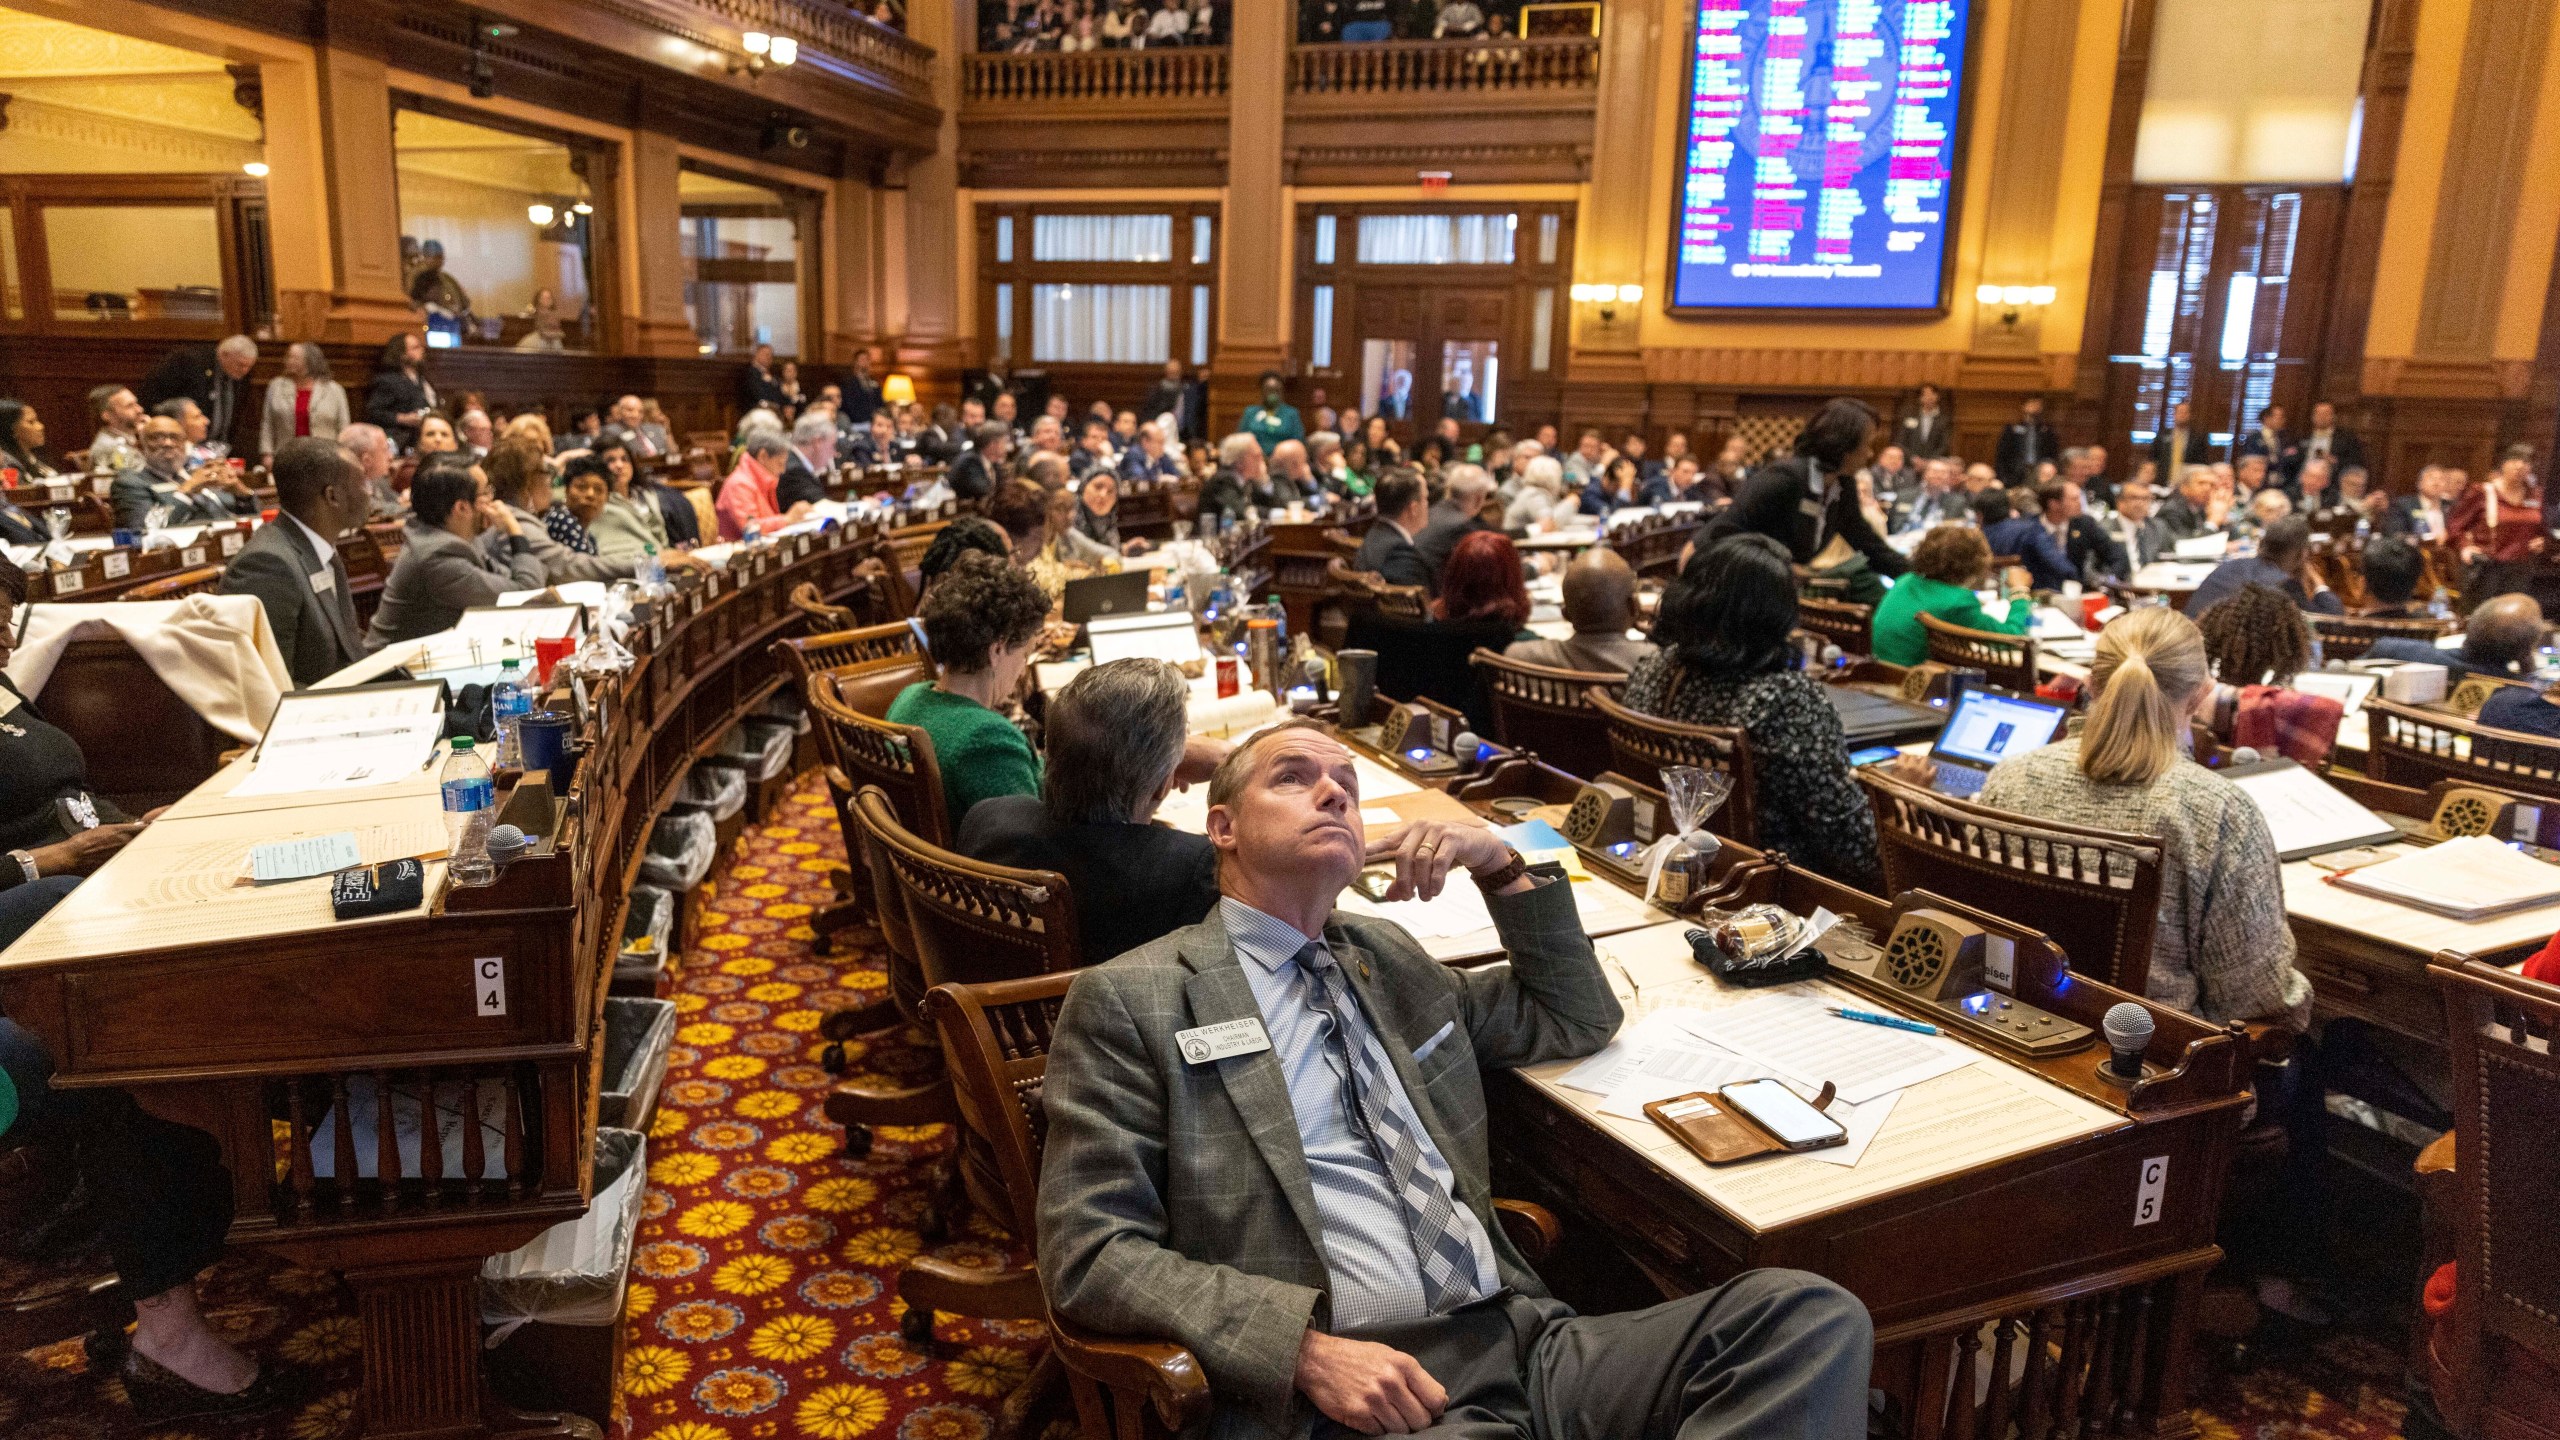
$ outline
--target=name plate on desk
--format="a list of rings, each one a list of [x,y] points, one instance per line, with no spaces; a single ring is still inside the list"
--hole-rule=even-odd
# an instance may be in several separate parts
[[[75,569],[56,572],[53,578],[53,593],[56,597],[77,593],[85,589],[86,575],[81,571]]]
[[[245,546],[246,536],[237,530],[223,534],[220,539],[221,552],[226,558],[235,555]]]
[[[188,568],[195,568],[204,564],[207,558],[207,551],[203,545],[199,544],[185,547],[180,551],[183,564]]]
[[[130,574],[132,557],[128,552],[112,551],[101,555],[102,577],[108,580],[122,579]]]
[[[46,487],[49,500],[59,503],[71,501],[75,495],[75,488],[70,482],[52,483]]]

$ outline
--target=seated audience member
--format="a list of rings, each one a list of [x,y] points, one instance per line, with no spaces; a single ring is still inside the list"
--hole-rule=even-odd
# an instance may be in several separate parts
[[[1045,530],[1033,568],[1037,574],[1046,566],[1057,567],[1066,578],[1090,574],[1117,563],[1122,556],[1116,548],[1103,545],[1078,529],[1075,521],[1081,504],[1073,491],[1044,488]]]
[[[2252,495],[2238,524],[2239,533],[2244,536],[2262,535],[2271,527],[2295,515],[2291,495],[2280,484],[2270,484]]]
[[[2176,493],[2162,505],[2159,518],[2170,545],[2219,533],[2230,534],[2232,527],[2229,497],[2219,491],[2215,471],[2207,465],[2189,465],[2181,475]]]
[[[496,428],[487,412],[476,407],[466,407],[454,418],[453,425],[458,448],[478,459],[485,459],[495,445],[498,437]],[[546,435],[543,448],[547,455],[552,450],[546,428]]]
[[[368,633],[368,649],[450,630],[466,609],[494,605],[502,592],[541,589],[549,583],[532,543],[512,508],[484,495],[485,476],[466,456],[431,458],[420,466],[409,491],[413,512],[404,529],[404,544],[386,581]],[[491,543],[480,543],[485,530]]]
[[[1028,568],[1040,555],[1048,540],[1049,493],[1035,481],[1023,479],[1004,482],[988,499],[984,507],[984,517],[1007,537],[1014,563]]]
[[[142,425],[138,464],[117,474],[108,492],[116,527],[140,532],[148,528],[149,514],[158,509],[169,526],[199,525],[257,514],[259,504],[243,478],[220,461],[190,468],[184,463],[187,446],[184,429],[177,420],[154,416]]]
[[[1483,518],[1483,510],[1493,499],[1497,485],[1483,467],[1470,463],[1456,463],[1447,468],[1445,497],[1431,508],[1427,523],[1413,542],[1429,570],[1435,594],[1441,583],[1441,574],[1458,543],[1469,534],[1498,529]]]
[[[0,767],[0,951],[16,941],[86,876],[130,841],[144,825],[90,789],[85,760],[76,740],[47,721],[30,698],[0,672],[0,758],[8,762]],[[0,564],[0,667],[13,655],[28,597],[27,573],[13,564]]]
[[[597,441],[619,437],[636,462],[661,459],[673,453],[660,426],[654,435],[645,415],[644,402],[636,394],[625,394],[614,400]]]
[[[1540,455],[1529,460],[1523,472],[1521,486],[1504,511],[1500,528],[1504,531],[1530,533],[1569,521],[1579,513],[1578,488],[1569,493],[1563,468],[1553,456]]]
[[[609,477],[598,467],[583,463],[574,477],[564,475],[557,497],[541,518],[548,536],[564,548],[578,554],[601,557],[601,551],[591,529],[604,513],[611,492]],[[573,463],[595,461],[591,451],[577,456]]]
[[[1001,712],[1040,642],[1050,607],[1049,597],[1032,577],[1006,560],[966,553],[926,588],[917,611],[938,678],[910,685],[895,698],[885,715],[889,722],[920,727],[932,738],[943,785],[946,818],[956,829],[979,801],[999,795],[1035,795],[1041,786],[1041,761],[1021,731]]]
[[[774,489],[778,506],[786,510],[805,502],[811,506],[828,499],[827,482],[833,477],[836,461],[836,430],[833,412],[814,408],[794,422],[790,431],[790,448]]]
[[[2444,540],[2450,537],[2451,491],[2447,483],[2447,467],[2429,463],[2418,473],[2413,494],[2394,498],[2384,512],[2383,528],[2394,534],[2405,535],[2422,542]]]
[[[780,429],[760,429],[750,432],[740,443],[738,461],[721,486],[715,506],[723,541],[733,541],[798,522],[810,508],[805,501],[786,507],[779,502],[778,483],[790,446]]]
[[[602,413],[592,406],[577,406],[570,411],[568,431],[557,438],[550,452],[563,458],[576,453],[589,450],[601,435],[604,427]]]
[[[62,473],[42,452],[48,440],[41,419],[34,407],[16,399],[0,397],[0,468],[14,468],[20,472],[15,484],[26,486]]]
[[[951,461],[945,480],[954,495],[964,502],[985,500],[1010,474],[1009,459],[1015,444],[1011,427],[1000,421],[988,421],[969,431],[970,447]]]
[[[1254,492],[1254,503],[1266,511],[1285,511],[1289,506],[1321,504],[1323,490],[1314,473],[1306,441],[1291,439],[1279,442],[1267,456],[1266,479]]]
[[[2338,700],[2293,689],[2294,677],[2312,667],[2315,639],[2301,611],[2279,590],[2253,583],[2206,611],[2197,623],[2206,647],[2208,666],[2218,681],[2208,726],[2220,740],[2317,768],[2328,762],[2344,712]]]
[[[2450,539],[2464,568],[2462,586],[2466,601],[2475,604],[2486,598],[2529,590],[2537,563],[2547,547],[2542,518],[2542,492],[2531,468],[2531,447],[2509,447],[2488,483],[2468,492],[2455,502],[2449,524]]]
[[[1107,470],[1097,470],[1087,476],[1075,496],[1073,524],[1076,531],[1112,552],[1123,554],[1139,554],[1149,549],[1148,541],[1137,538],[1122,539],[1116,512],[1119,480]]]
[[[2041,510],[2020,510],[2020,492],[2013,491],[2009,497],[2009,517],[1996,522],[1985,522],[1984,538],[1994,554],[2016,556],[2036,589],[2057,591],[2065,581],[2078,579],[2064,548],[2044,523]],[[2041,508],[2043,501],[2039,491],[2034,503]],[[2059,490],[2064,487],[2056,481],[2050,488]]]
[[[2498,686],[2487,698],[2477,716],[2478,724],[2560,741],[2560,689],[2547,690],[2528,685]]]
[[[1927,633],[1919,618],[1925,614],[1968,629],[2024,636],[2032,620],[2032,607],[2025,575],[2013,570],[2004,586],[2009,602],[2003,616],[1996,618],[1984,610],[1975,592],[1991,578],[1993,551],[1980,530],[1952,523],[1938,525],[1925,533],[1911,554],[1911,569],[1897,579],[1875,609],[1872,621],[1872,651],[1876,659],[1908,667],[1927,661]]]
[[[622,454],[629,469],[628,489],[631,500],[654,511],[668,543],[660,549],[688,548],[701,542],[701,520],[689,494],[668,482],[660,470],[630,464],[628,447],[616,447],[610,437],[600,442],[596,453],[611,465],[613,454]]]
[[[2466,618],[2459,649],[2447,649],[2423,638],[2391,637],[2375,641],[2366,651],[2366,659],[2445,665],[2455,680],[2474,674],[2504,679],[2515,679],[2530,672],[2544,634],[2544,618],[2537,602],[2529,596],[2510,594],[2488,600],[2473,608]]]
[[[223,462],[227,458],[228,448],[211,440],[211,421],[202,408],[191,399],[180,396],[162,402],[149,412],[154,416],[175,421],[179,424],[186,440],[183,463],[190,470]]]
[[[1442,572],[1440,589],[1431,606],[1433,619],[1453,625],[1507,626],[1514,633],[1491,644],[1497,650],[1520,640],[1537,638],[1525,629],[1531,606],[1525,588],[1520,554],[1509,538],[1498,532],[1486,531],[1468,535],[1459,542]]]
[[[1785,852],[1798,863],[1855,888],[1877,893],[1882,885],[1872,813],[1847,764],[1842,722],[1817,681],[1793,669],[1795,651],[1789,639],[1799,614],[1794,577],[1783,545],[1764,535],[1744,534],[1702,547],[1663,595],[1652,634],[1660,651],[1631,670],[1622,703],[1641,713],[1692,725],[1740,727],[1752,746],[1760,848]]]
[[[917,591],[919,600],[968,553],[981,553],[1012,564],[1015,554],[1013,543],[999,528],[980,516],[963,516],[945,525],[933,538],[918,563]],[[910,624],[920,642],[925,642],[921,625],[911,619]]]
[[[1389,418],[1382,414],[1373,414],[1363,424],[1361,438],[1373,463],[1382,466],[1402,463],[1404,450],[1394,437]]]
[[[2101,524],[2106,537],[2123,552],[2126,566],[2121,578],[2129,580],[2135,571],[2158,560],[2172,549],[2165,522],[2153,514],[2156,490],[2148,482],[2138,479],[2119,489],[2114,512]]]
[[[1642,504],[1643,475],[1639,459],[1623,453],[1609,459],[1581,491],[1579,511],[1602,520],[1618,510]]]
[[[1079,486],[1089,476],[1099,473],[1116,473],[1119,457],[1111,443],[1110,423],[1106,417],[1089,416],[1078,428],[1074,447],[1069,456],[1070,476]]]
[[[1889,580],[1905,569],[1904,559],[1877,534],[1861,509],[1854,477],[1870,456],[1879,425],[1875,411],[1861,402],[1839,398],[1826,404],[1798,435],[1791,458],[1763,466],[1745,483],[1732,505],[1708,523],[1698,542],[1702,550],[1733,534],[1755,533],[1775,539],[1798,565],[1846,582],[1848,598],[1857,603],[1875,604]]]
[[[335,544],[338,537],[364,523],[369,500],[355,461],[334,442],[307,438],[288,439],[274,456],[270,470],[280,513],[276,522],[261,527],[228,563],[220,586],[223,594],[250,594],[260,601],[294,685],[305,688],[365,655],[364,633],[352,599],[348,572]]]
[[[1918,488],[1905,494],[1893,509],[1892,526],[1895,533],[1902,534],[1970,517],[1970,499],[1962,487],[1962,469],[1958,461],[1940,456],[1922,463]]]
[[[853,436],[845,459],[864,469],[902,467],[917,451],[913,440],[898,433],[894,414],[885,407],[873,412],[866,429]]]
[[[2312,987],[2294,967],[2295,941],[2285,913],[2277,852],[2261,812],[2234,784],[2188,758],[2192,719],[2200,718],[2215,694],[2203,639],[2195,624],[2174,609],[2147,606],[2118,617],[2099,634],[2091,677],[2089,718],[2075,735],[1998,764],[1979,795],[1979,803],[2011,812],[2090,827],[2158,836],[2165,844],[2156,940],[2146,991],[2149,997],[2217,1023],[2268,1020],[2302,1029],[2308,1022]]]
[[[2367,595],[2373,607],[2356,618],[2379,619],[2424,618],[2428,608],[2412,599],[2424,573],[2424,558],[2415,546],[2393,534],[2381,534],[2367,541],[2361,552],[2361,568]]]
[[[1376,484],[1377,517],[1365,535],[1352,569],[1378,575],[1391,585],[1428,587],[1432,578],[1431,566],[1413,542],[1429,523],[1430,511],[1426,485],[1420,473],[1409,469],[1389,470]]]
[[[1656,651],[1651,641],[1629,635],[1640,623],[1636,598],[1637,578],[1626,560],[1616,550],[1603,546],[1586,550],[1565,567],[1561,582],[1563,615],[1573,628],[1573,635],[1561,640],[1534,637],[1514,641],[1504,652],[1507,658],[1532,664],[1591,673],[1624,674]]]
[[[607,561],[597,552],[584,526],[568,512],[560,511],[558,524],[547,518],[555,509],[546,456],[534,440],[503,439],[481,465],[495,499],[509,510],[517,532],[527,541],[544,571],[546,584],[628,579],[636,572],[633,560]],[[498,561],[512,544],[506,535],[493,531],[481,541]],[[679,563],[694,563],[689,556],[669,557]]]
[[[663,553],[671,549],[665,527],[665,516],[651,499],[637,492],[627,441],[618,432],[602,438],[591,452],[565,462],[561,477],[564,492],[574,489],[583,476],[596,476],[606,489],[601,509],[582,522],[598,556],[610,561],[640,562],[651,550]]]
[[[89,407],[98,427],[86,451],[86,466],[91,473],[112,473],[140,464],[140,433],[148,414],[130,388],[110,383],[94,387],[88,394]]]
[[[1137,427],[1133,442],[1123,451],[1118,473],[1123,480],[1142,481],[1179,479],[1181,466],[1167,451],[1164,426],[1157,421]]]
[[[1552,1299],[1494,1222],[1484,1155],[1481,1072],[1588,1054],[1607,1043],[1622,1018],[1557,868],[1531,869],[1489,829],[1427,822],[1366,834],[1351,755],[1320,728],[1298,721],[1262,733],[1234,750],[1210,779],[1209,841],[1217,847],[1220,901],[1204,923],[1173,932],[1080,978],[1057,1020],[1044,1093],[1050,1124],[1039,1206],[1041,1279],[1056,1312],[1094,1331],[1175,1341],[1197,1356],[1217,1405],[1206,1426],[1214,1434],[1423,1431],[1442,1416],[1503,1435],[1858,1435],[1864,1427],[1873,1332],[1858,1303],[1825,1280],[1789,1271],[1750,1271],[1718,1288],[1636,1314],[1583,1320]],[[1393,898],[1436,896],[1464,868],[1480,890],[1511,963],[1467,972],[1440,967],[1399,925],[1334,909],[1343,889],[1372,857],[1397,866]],[[1245,1096],[1185,1061],[1175,1031],[1238,1018],[1268,1032],[1277,1079]],[[1307,1167],[1276,1172],[1262,1161],[1275,1134]],[[1429,1076],[1428,1095],[1406,1093],[1414,1075]]]
[[[2259,537],[2256,555],[2223,561],[2201,582],[2185,608],[2188,614],[2200,617],[2218,601],[2253,583],[2284,591],[2301,608],[2329,615],[2342,615],[2345,607],[2336,594],[2309,574],[2307,564],[2309,525],[2302,517],[2286,515],[2268,526]],[[2263,493],[2282,497],[2281,491],[2268,491]]]
[[[1067,878],[1075,898],[1082,956],[1097,964],[1203,918],[1218,899],[1215,850],[1205,838],[1151,822],[1157,807],[1175,787],[1203,781],[1227,748],[1221,741],[1190,741],[1187,732],[1188,686],[1178,669],[1155,659],[1126,659],[1088,668],[1048,700],[1043,730],[1047,754],[1037,795],[1001,794],[975,805],[958,831],[955,849],[976,859],[1018,868],[1056,871]]]
[[[421,456],[455,452],[462,449],[452,421],[441,413],[430,411],[416,425],[415,451]]]
[[[2086,513],[2085,488],[2078,480],[2064,479],[2038,493],[2044,528],[2060,544],[2074,573],[2088,584],[2103,578],[2129,579],[2133,568],[2129,554],[2095,518]],[[2103,447],[2084,447],[2085,456],[2103,457]]]
[[[1266,453],[1261,442],[1251,433],[1239,432],[1227,436],[1218,446],[1215,471],[1203,482],[1199,499],[1199,513],[1205,534],[1216,524],[1232,525],[1252,520],[1257,497],[1271,494]]]
[[[365,484],[368,498],[368,520],[394,520],[405,518],[409,504],[392,483],[393,456],[390,440],[379,427],[367,422],[357,422],[341,428],[336,441],[356,461]]]

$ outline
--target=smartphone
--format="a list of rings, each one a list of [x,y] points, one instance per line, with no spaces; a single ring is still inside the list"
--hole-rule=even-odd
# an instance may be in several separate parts
[[[1722,1100],[1772,1134],[1790,1151],[1804,1151],[1844,1144],[1847,1137],[1841,1124],[1817,1109],[1776,1080],[1764,1079],[1725,1086],[1717,1092]]]
[[[1387,895],[1396,883],[1398,873],[1393,865],[1365,867],[1353,880],[1353,888],[1366,898],[1374,902],[1384,903]]]
[[[1856,768],[1890,761],[1902,752],[1895,746],[1885,745],[1864,748],[1850,753],[1849,764]]]

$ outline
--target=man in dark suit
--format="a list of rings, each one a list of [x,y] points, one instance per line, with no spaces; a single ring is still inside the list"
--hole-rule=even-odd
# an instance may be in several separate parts
[[[2172,545],[2165,522],[2153,513],[2155,498],[2152,486],[2135,480],[2120,488],[2112,516],[2103,525],[2107,535],[2122,551],[2128,568],[2122,578],[2129,579],[2132,571],[2158,560]]]
[[[2446,665],[2454,681],[2476,674],[2511,680],[2530,673],[2544,629],[2544,618],[2537,602],[2527,595],[2511,594],[2495,597],[2474,608],[2465,619],[2460,648],[2448,649],[2422,639],[2389,637],[2375,641],[2366,652],[2365,659]]]
[[[2424,575],[2424,558],[2416,546],[2397,536],[2386,534],[2373,537],[2362,549],[2361,569],[2372,608],[2358,616],[2363,619],[2414,619],[2426,617],[2429,606],[2416,602],[2414,594]]]
[[[173,418],[154,416],[142,423],[139,444],[139,463],[117,474],[107,495],[117,528],[140,532],[148,528],[150,513],[158,509],[169,526],[200,525],[256,515],[259,507],[254,492],[226,464],[216,462],[188,469],[184,428]]]
[[[2345,606],[2324,583],[2313,590],[2305,572],[2310,526],[2302,517],[2289,515],[2268,525],[2260,538],[2256,556],[2224,561],[2202,581],[2183,609],[2191,618],[2200,617],[2215,604],[2254,582],[2286,592],[2302,610],[2342,616]]]
[[[843,427],[857,432],[868,427],[872,414],[883,404],[882,385],[873,374],[877,351],[866,347],[857,351],[852,363],[851,373],[843,380],[840,416]]]
[[[2162,478],[2184,475],[2187,466],[2211,463],[2211,445],[2206,435],[2194,427],[2191,402],[2180,401],[2173,408],[2170,426],[2159,431],[2150,447],[2150,454]]]
[[[2447,539],[2450,534],[2449,520],[2459,485],[2449,483],[2448,476],[2457,473],[2437,464],[2427,464],[2418,474],[2415,493],[2394,498],[2385,514],[2385,528],[2392,533],[2424,541]]]
[[[2286,413],[2281,405],[2270,405],[2261,411],[2256,428],[2236,438],[2232,453],[2235,466],[2243,459],[2253,456],[2262,458],[2271,471],[2280,470],[2295,446],[2294,438],[2285,430]]]
[[[1011,429],[999,422],[990,421],[979,425],[972,435],[973,446],[950,464],[946,479],[954,495],[964,501],[983,501],[1010,474],[1009,459],[1013,446]]]
[[[1920,486],[1895,504],[1890,521],[1896,533],[1923,530],[1940,523],[1959,520],[1970,513],[1969,498],[1963,490],[1961,469],[1953,458],[1941,457],[1922,464]]]
[[[1429,569],[1431,588],[1436,595],[1443,569],[1459,541],[1472,532],[1499,528],[1485,520],[1482,513],[1494,495],[1498,485],[1482,467],[1461,462],[1448,468],[1444,500],[1431,508],[1425,527],[1415,538],[1415,545]]]
[[[1872,530],[1860,507],[1854,476],[1870,457],[1879,422],[1873,409],[1856,400],[1836,399],[1827,403],[1796,437],[1794,456],[1764,466],[1751,474],[1732,503],[1711,521],[1696,541],[1701,551],[1736,533],[1763,533],[1786,547],[1794,564],[1812,566],[1836,537],[1865,558],[1875,578],[1885,583],[1905,570],[1905,559]],[[1880,595],[1881,584],[1869,588]]]
[[[282,443],[269,468],[281,513],[277,522],[261,527],[224,570],[221,593],[253,595],[260,601],[295,687],[307,687],[367,654],[346,568],[335,544],[337,536],[365,522],[371,499],[356,461],[333,442],[304,436]]]
[[[1367,531],[1352,569],[1381,576],[1388,584],[1430,587],[1433,571],[1413,542],[1429,523],[1430,511],[1426,485],[1418,472],[1400,469],[1387,473],[1376,486],[1377,517]]]
[[[1088,668],[1049,698],[1043,726],[1045,757],[1040,794],[1002,796],[970,806],[954,848],[976,860],[1063,874],[1075,899],[1081,962],[1095,965],[1204,918],[1218,900],[1216,851],[1205,837],[1152,822],[1156,809],[1175,787],[1203,782],[1228,748],[1222,741],[1187,738],[1187,684],[1177,669],[1157,659],[1125,659]]]
[[[1080,974],[1056,1020],[1043,1091],[1050,1128],[1038,1202],[1040,1279],[1054,1312],[1099,1333],[1174,1341],[1194,1354],[1214,1400],[1196,1432],[1215,1440],[1267,1440],[1339,1429],[1430,1433],[1532,1436],[1855,1436],[1864,1429],[1874,1329],[1854,1297],[1808,1273],[1760,1270],[1646,1311],[1584,1320],[1552,1297],[1502,1234],[1491,1204],[1483,1074],[1597,1052],[1623,1020],[1559,866],[1530,867],[1489,829],[1430,821],[1365,832],[1352,756],[1324,730],[1302,721],[1265,731],[1236,748],[1210,779],[1207,835],[1219,854],[1220,901],[1203,921]],[[1464,972],[1439,965],[1398,924],[1334,909],[1371,853],[1396,867],[1390,897],[1435,899],[1446,885],[1475,884],[1510,963]]]
[[[2013,485],[2032,482],[2037,464],[2046,460],[2060,460],[2061,444],[2057,432],[2043,420],[2044,402],[2041,396],[2029,396],[2022,402],[2020,419],[2004,429],[1997,443],[1995,466],[2004,484]]]
[[[775,353],[771,344],[758,344],[753,348],[750,361],[740,377],[739,396],[742,410],[752,410],[760,406],[770,409],[778,416],[785,414],[790,404],[789,395],[781,385],[775,365]]]
[[[2282,467],[2287,479],[2298,484],[2303,463],[2314,456],[2331,460],[2333,473],[2366,465],[2365,453],[2360,440],[2353,431],[2338,425],[2335,406],[2326,400],[2315,403],[2311,410],[2311,429],[2291,446],[2283,458]]]
[[[836,454],[836,425],[834,417],[816,410],[795,420],[790,433],[791,448],[775,489],[778,506],[786,511],[803,501],[814,505],[828,498],[827,480],[834,474]]]
[[[2036,590],[2058,591],[2064,583],[2080,579],[2078,567],[2071,561],[2064,541],[2056,537],[2047,521],[2062,506],[2060,501],[2047,500],[2043,514],[2016,515],[1986,526],[1983,535],[1995,556],[2015,555],[2029,574]],[[2066,489],[2064,482],[2050,482],[2039,494]]]
[[[183,397],[193,400],[209,419],[208,439],[240,452],[234,433],[239,423],[250,416],[247,377],[259,358],[256,342],[250,336],[234,334],[215,345],[182,345],[165,356],[136,388],[136,397],[147,411],[171,399]]]
[[[1389,373],[1375,413],[1387,419],[1402,420],[1411,419],[1412,372],[1408,369],[1398,368]]]
[[[1251,520],[1257,493],[1268,493],[1268,463],[1259,442],[1251,435],[1240,431],[1225,438],[1218,447],[1216,471],[1202,484],[1198,511],[1204,534],[1214,518],[1230,525]]]
[[[1951,418],[1943,409],[1940,391],[1936,386],[1925,383],[1918,388],[1914,411],[1902,418],[1895,429],[1895,443],[1900,445],[1910,461],[1919,462],[1945,457],[1951,445]]]
[[[1203,385],[1187,378],[1181,360],[1167,360],[1162,377],[1149,391],[1138,412],[1140,422],[1151,422],[1168,413],[1176,416],[1176,436],[1187,441],[1206,437],[1206,409]]]

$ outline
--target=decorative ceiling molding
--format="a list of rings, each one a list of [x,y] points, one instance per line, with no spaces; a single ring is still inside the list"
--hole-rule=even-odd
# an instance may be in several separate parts
[[[76,147],[106,149],[154,162],[144,169],[178,171],[236,171],[245,162],[260,157],[260,144],[152,122],[55,104],[19,93],[8,104],[6,130],[11,147],[48,141]]]

